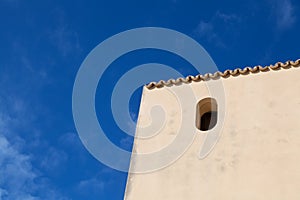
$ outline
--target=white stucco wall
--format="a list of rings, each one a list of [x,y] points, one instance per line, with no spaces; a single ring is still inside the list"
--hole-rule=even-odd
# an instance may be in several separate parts
[[[220,110],[226,113],[223,123],[218,120],[221,136],[209,155],[202,159],[198,159],[205,136],[211,132],[201,132],[195,127],[196,107],[198,101],[210,95],[204,82],[194,82],[177,86],[158,88],[150,90],[144,87],[136,135],[142,137],[144,129],[140,127],[151,125],[150,109],[156,104],[164,105],[166,120],[158,135],[145,139],[135,139],[134,146],[134,151],[140,154],[155,152],[171,144],[176,137],[182,121],[184,122],[185,131],[194,135],[195,137],[191,145],[178,160],[165,168],[150,172],[138,174],[130,173],[128,177],[125,200],[200,200],[300,200],[300,68],[293,68],[274,71],[230,77],[222,79],[226,97],[225,102],[218,105]],[[131,169],[157,162],[154,156],[147,160],[133,156],[131,163]],[[187,96],[185,92],[191,86],[196,98]],[[182,98],[186,104],[179,105],[176,97]],[[154,118],[164,121],[159,111]],[[156,123],[152,129],[159,128],[162,124]],[[180,118],[184,115],[185,119]]]

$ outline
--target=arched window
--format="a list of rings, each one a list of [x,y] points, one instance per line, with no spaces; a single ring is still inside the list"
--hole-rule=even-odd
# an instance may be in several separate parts
[[[212,98],[207,98],[200,100],[197,105],[196,118],[196,126],[199,130],[204,131],[206,131],[212,129],[217,123],[217,113],[218,109],[216,100]]]

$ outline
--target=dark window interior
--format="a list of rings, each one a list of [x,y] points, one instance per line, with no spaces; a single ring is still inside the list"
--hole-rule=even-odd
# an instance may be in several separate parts
[[[216,125],[217,121],[217,112],[213,111],[212,112],[208,112],[204,113],[201,117],[200,130],[202,131],[206,131],[211,129]]]
[[[196,108],[197,109],[196,116],[196,127],[201,131],[208,131],[212,129],[217,125],[218,115],[218,108],[217,101],[213,98],[208,98],[205,98],[199,101]]]

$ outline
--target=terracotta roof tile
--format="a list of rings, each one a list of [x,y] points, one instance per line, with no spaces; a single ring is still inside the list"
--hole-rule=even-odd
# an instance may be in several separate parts
[[[226,70],[223,72],[218,71],[212,74],[213,73],[209,73],[202,75],[201,74],[194,76],[188,76],[184,78],[172,79],[171,79],[167,81],[162,80],[158,82],[151,82],[145,86],[149,89],[160,88],[165,86],[169,86],[176,85],[183,83],[189,83],[195,81],[195,82],[204,81],[211,80],[209,79],[227,78],[231,76],[235,76],[244,75],[251,73],[265,72],[273,70],[288,69],[294,67],[298,67],[300,63],[300,59],[299,59],[295,61],[288,61],[284,63],[280,62],[278,62],[274,65],[266,66],[263,67],[259,65],[252,68],[250,67],[246,67],[242,69],[238,68],[237,68],[233,70]]]

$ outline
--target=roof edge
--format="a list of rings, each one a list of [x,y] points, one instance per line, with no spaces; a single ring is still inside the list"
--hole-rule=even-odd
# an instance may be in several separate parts
[[[181,85],[179,84],[185,83],[187,84],[193,82],[207,81],[212,79],[227,78],[231,76],[247,75],[248,74],[253,73],[251,74],[262,72],[267,72],[273,70],[288,69],[294,67],[298,67],[300,63],[300,59],[299,59],[295,61],[286,61],[285,63],[279,62],[278,62],[274,65],[265,66],[263,67],[259,65],[256,66],[251,68],[252,67],[246,67],[242,69],[241,68],[237,68],[233,70],[228,69],[223,72],[218,71],[212,74],[213,73],[207,73],[203,75],[199,74],[200,75],[192,76],[190,75],[184,78],[182,77],[175,79],[170,79],[167,81],[161,80],[158,82],[152,82],[144,86],[148,89],[160,88],[166,86]]]

